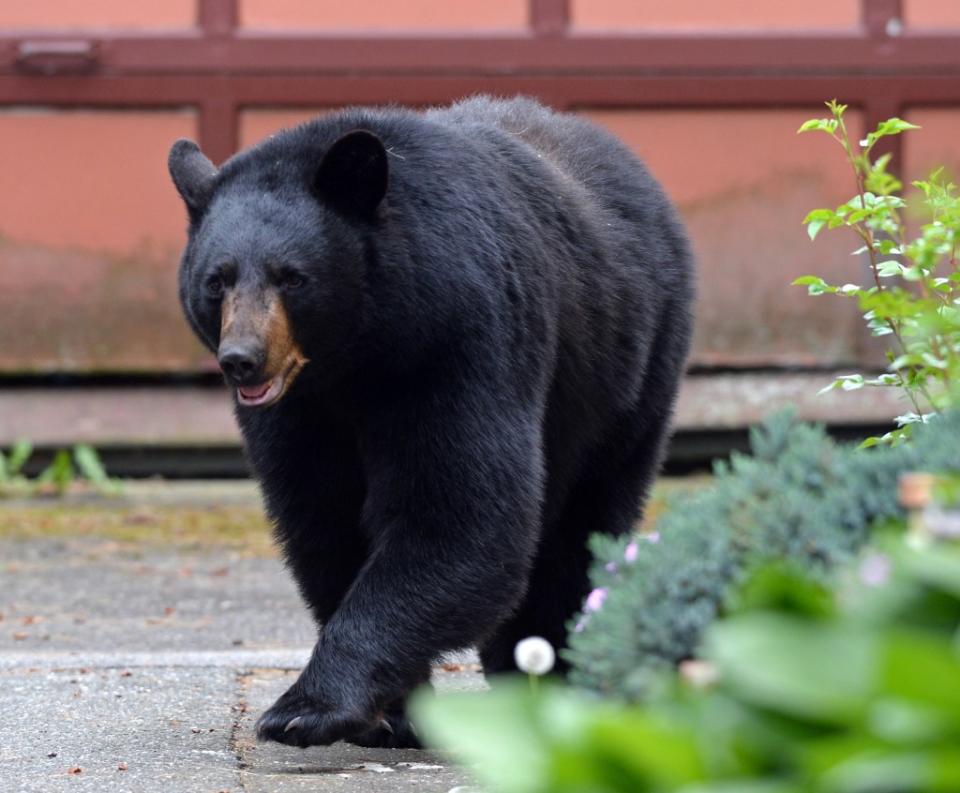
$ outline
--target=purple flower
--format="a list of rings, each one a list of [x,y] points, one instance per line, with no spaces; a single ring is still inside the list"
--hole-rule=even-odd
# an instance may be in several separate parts
[[[890,559],[886,556],[882,554],[874,552],[865,556],[860,565],[859,570],[859,576],[862,582],[870,586],[877,587],[886,584],[890,577],[892,565]]]
[[[626,547],[624,554],[625,561],[629,564],[635,563],[638,553],[638,545],[636,541],[631,541]]]
[[[618,568],[616,562],[608,562],[605,566],[605,571],[612,574],[616,573]]]
[[[589,613],[599,611],[602,607],[608,595],[608,590],[605,588],[596,588],[591,591],[586,600],[584,610]]]
[[[656,531],[645,534],[641,534],[640,537],[650,543],[653,544],[659,543],[661,537],[659,532]]]

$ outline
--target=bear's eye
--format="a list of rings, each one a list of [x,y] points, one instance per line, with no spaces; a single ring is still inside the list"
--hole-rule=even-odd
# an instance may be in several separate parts
[[[206,289],[209,296],[216,298],[221,297],[224,291],[225,285],[222,277],[218,275],[214,275],[207,279],[206,284]]]
[[[292,271],[288,271],[281,274],[279,278],[280,286],[286,289],[292,290],[302,288],[305,284],[305,278],[299,273]]]

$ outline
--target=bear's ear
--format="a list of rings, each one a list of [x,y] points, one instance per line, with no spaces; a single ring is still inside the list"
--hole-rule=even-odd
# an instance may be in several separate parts
[[[381,140],[374,134],[365,130],[355,130],[338,139],[325,154],[315,177],[314,187],[319,197],[338,211],[344,214],[365,219],[372,219],[387,190],[388,176],[387,153]]]
[[[205,210],[213,194],[218,171],[211,161],[203,154],[197,144],[191,140],[179,139],[172,145],[168,158],[168,168],[174,184],[187,206],[191,220],[196,220]]]

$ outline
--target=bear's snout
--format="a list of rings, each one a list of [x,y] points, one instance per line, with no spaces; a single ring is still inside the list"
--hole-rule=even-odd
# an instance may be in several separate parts
[[[237,343],[221,344],[218,354],[218,363],[225,376],[234,384],[240,386],[253,385],[263,380],[263,368],[266,357],[264,349],[257,345]]]
[[[231,291],[224,300],[221,311],[221,333],[218,351],[218,362],[228,382],[235,388],[238,403],[245,407],[262,407],[275,403],[284,395],[307,361],[292,335],[288,316],[280,299],[274,291],[259,293]]]

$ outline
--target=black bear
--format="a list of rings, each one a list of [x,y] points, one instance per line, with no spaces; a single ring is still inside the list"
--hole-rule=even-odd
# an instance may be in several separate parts
[[[588,591],[586,538],[593,532],[629,532],[660,460],[691,335],[692,258],[676,212],[642,164],[617,139],[582,118],[550,111],[531,99],[498,100],[480,97],[421,113],[402,109],[348,109],[278,133],[216,168],[192,141],[176,142],[168,166],[190,218],[179,278],[180,296],[189,324],[217,357],[233,394],[246,448],[289,567],[320,627],[315,651],[296,683],[258,720],[258,737],[303,747],[344,739],[365,745],[414,746],[417,738],[403,711],[408,692],[428,680],[432,662],[451,649],[477,646],[487,674],[512,669],[515,642],[534,634],[562,647],[567,623]]]

